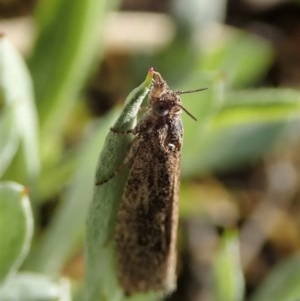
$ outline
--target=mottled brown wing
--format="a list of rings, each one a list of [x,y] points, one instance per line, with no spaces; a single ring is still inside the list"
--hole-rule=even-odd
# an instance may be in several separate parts
[[[128,295],[138,292],[153,291],[160,291],[168,293],[174,290],[176,285],[176,242],[178,219],[178,197],[180,157],[180,149],[174,148],[174,145],[166,145],[161,136],[155,132],[142,137],[138,137],[135,143],[136,154],[134,156],[118,213],[115,235],[116,253],[116,264],[119,281],[124,291]]]

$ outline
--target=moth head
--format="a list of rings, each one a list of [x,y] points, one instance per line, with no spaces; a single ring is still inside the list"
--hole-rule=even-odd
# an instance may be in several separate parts
[[[182,110],[189,115],[192,119],[196,120],[196,118],[184,108],[181,104],[180,99],[180,95],[184,94],[197,92],[202,91],[208,88],[202,88],[194,90],[182,91],[174,91],[170,90],[165,80],[161,77],[160,73],[153,71],[152,83],[150,93],[150,101],[154,114],[160,117],[164,117],[170,114],[176,115],[180,114]]]
[[[158,116],[159,116],[163,117],[168,115],[170,111],[170,107],[168,103],[163,100],[158,100],[154,102],[153,101],[152,108],[153,112]]]
[[[161,92],[161,93],[156,95],[154,98],[152,94],[150,98],[149,97],[151,107],[154,114],[159,117],[164,117],[168,115],[179,114],[181,113],[181,110],[179,106],[180,102],[180,97],[174,91],[167,89],[162,91]]]

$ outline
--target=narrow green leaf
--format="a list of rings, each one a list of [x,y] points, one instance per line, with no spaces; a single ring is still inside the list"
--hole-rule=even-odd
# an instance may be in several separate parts
[[[224,95],[224,101],[221,107],[207,117],[203,117],[205,122],[192,123],[185,120],[185,135],[184,140],[182,172],[183,176],[197,175],[209,172],[231,169],[259,159],[268,151],[270,151],[276,140],[283,135],[289,133],[298,127],[300,120],[300,95],[298,91],[276,89],[264,89],[262,90],[239,92],[231,92]],[[189,109],[195,114],[197,104],[189,102]],[[187,147],[192,144],[194,147]],[[197,143],[193,142],[197,139]]]
[[[35,106],[33,97],[32,84],[30,76],[26,66],[21,56],[12,45],[5,37],[1,36],[0,39],[0,84],[1,94],[3,98],[4,106],[3,111],[13,115],[9,125],[6,121],[6,127],[0,128],[1,148],[10,147],[11,152],[9,160],[13,157],[16,145],[3,144],[10,141],[4,137],[8,134],[6,133],[1,133],[3,131],[9,130],[9,127],[14,127],[21,140],[22,149],[21,149],[22,157],[25,163],[26,172],[26,176],[33,177],[38,173],[40,164],[39,160],[38,137],[37,119]],[[14,140],[10,143],[15,143],[16,138],[12,137],[10,138]],[[17,134],[13,131],[12,131],[11,135]],[[7,160],[4,164],[8,165]],[[5,141],[1,141],[3,137]]]
[[[298,90],[279,88],[259,88],[261,89],[256,89],[236,91],[229,91],[224,95],[224,99],[223,110],[226,110],[236,108],[245,108],[247,109],[252,108],[254,109],[258,107],[268,109],[282,109],[283,106],[292,109],[299,109],[300,105],[300,94]]]
[[[263,281],[258,289],[250,300],[253,301],[263,301],[267,300],[278,301],[295,301],[299,300],[300,292],[300,260],[299,255],[295,257],[284,261],[275,267],[265,280]]]
[[[11,162],[13,158],[16,153],[19,143],[19,137],[17,129],[15,126],[13,113],[11,106],[4,106],[3,110],[0,115],[0,177],[3,174]]]
[[[244,32],[228,27],[221,27],[210,33],[210,37],[214,37],[215,41],[211,43],[212,39],[208,39],[208,45],[204,45],[200,59],[199,69],[205,72],[209,71],[221,74],[225,78],[225,82],[231,86],[239,87],[249,85],[257,82],[259,78],[263,76],[267,71],[273,59],[273,54],[271,45],[265,40],[257,36],[248,34]]]
[[[15,273],[23,262],[29,250],[33,232],[33,219],[31,211],[30,204],[26,189],[24,186],[11,182],[1,182],[0,185],[0,258],[0,282]]]
[[[80,300],[120,300],[122,293],[118,287],[115,273],[114,264],[113,245],[111,239],[113,232],[117,209],[122,193],[125,180],[125,173],[123,171],[108,182],[102,185],[94,187],[94,192],[92,201],[88,215],[86,229],[86,266],[85,285]],[[109,132],[97,164],[95,182],[99,182],[110,176],[123,159],[129,144],[129,137]],[[123,111],[113,127],[122,130],[133,128],[139,108],[148,92],[152,76],[152,72],[150,68],[147,79],[138,87],[131,92],[127,98]]]
[[[207,25],[212,24],[219,23],[223,23],[226,13],[226,2],[218,0],[208,1],[203,1],[205,2],[194,0],[189,0],[184,2],[176,0],[173,4],[172,8],[180,22],[185,24],[189,24],[194,31],[199,32],[199,28],[207,28]]]
[[[47,158],[48,153],[58,140],[57,134],[61,129],[74,104],[78,100],[77,96],[87,79],[93,65],[98,58],[102,50],[101,41],[103,23],[108,10],[116,5],[118,1],[96,0],[67,0],[55,1],[50,0],[39,2],[37,23],[38,34],[36,44],[31,58],[30,65],[34,82],[41,127],[42,149],[43,159]]]
[[[44,275],[25,272],[23,272],[16,275],[4,283],[4,285],[0,286],[0,300],[11,301],[71,301],[70,288],[69,282],[65,279],[56,280]]]
[[[61,200],[50,223],[41,238],[35,246],[33,250],[29,255],[25,265],[27,269],[43,272],[50,274],[57,274],[71,255],[75,253],[81,245],[83,236],[84,224],[88,207],[92,198],[93,187],[96,164],[99,154],[99,150],[103,146],[106,135],[112,123],[116,118],[116,112],[114,112],[93,125],[88,136],[83,142],[79,150],[80,156],[77,161],[73,178],[70,185],[67,190],[63,195]],[[65,243],[56,243],[63,241]]]
[[[221,244],[217,253],[215,257],[213,266],[214,268],[214,274],[215,288],[214,290],[215,296],[214,300],[219,301],[219,300],[226,301],[239,301],[243,300],[244,292],[244,278],[241,266],[239,250],[239,245],[238,236],[236,231],[228,231],[223,236],[221,240]]]

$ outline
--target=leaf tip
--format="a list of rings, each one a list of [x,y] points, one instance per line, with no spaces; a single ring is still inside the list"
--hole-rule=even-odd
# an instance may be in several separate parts
[[[154,68],[152,67],[151,66],[148,70],[148,72],[146,78],[146,82],[149,83],[151,82],[154,71]]]
[[[21,195],[23,196],[27,196],[28,195],[30,190],[29,187],[24,186],[24,188],[23,186],[20,192]]]

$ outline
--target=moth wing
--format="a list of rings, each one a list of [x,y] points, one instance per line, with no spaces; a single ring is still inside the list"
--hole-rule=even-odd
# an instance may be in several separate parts
[[[149,290],[169,292],[174,291],[176,279],[175,273],[176,265],[176,242],[178,219],[178,200],[180,157],[180,152],[168,149],[157,139],[161,138],[150,134],[146,143],[140,143],[132,163],[124,191],[117,218],[115,235],[117,266],[119,280],[123,288],[129,294],[136,292]]]

